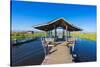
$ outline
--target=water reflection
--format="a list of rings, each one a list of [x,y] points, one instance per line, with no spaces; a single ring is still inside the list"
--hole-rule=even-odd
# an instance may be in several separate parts
[[[96,61],[96,41],[87,40],[83,39],[78,39],[76,42],[76,46],[75,44],[73,55],[76,55],[77,59],[76,57],[74,61],[79,62],[83,62]]]
[[[19,46],[12,47],[12,56],[11,60],[12,58],[11,62],[12,60],[12,65],[15,66],[19,66],[32,65],[37,65],[41,64],[43,60],[45,55],[43,46],[42,45],[41,41],[37,40],[39,41],[34,41],[29,43],[23,44]]]

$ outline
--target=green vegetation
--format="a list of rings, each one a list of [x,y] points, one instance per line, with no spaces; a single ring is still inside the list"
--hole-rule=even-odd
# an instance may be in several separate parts
[[[77,34],[73,33],[70,35],[77,37],[84,39],[96,41],[96,33],[79,33]]]
[[[27,38],[31,38],[35,39],[36,37],[45,36],[45,33],[41,32],[28,33],[26,32],[12,32],[11,35],[11,40],[19,40]]]
[[[36,38],[41,36],[45,36],[47,34],[44,32],[36,32],[32,33],[20,32],[12,32],[11,35],[11,40],[19,40],[27,38],[31,38],[36,39]],[[84,39],[96,41],[96,33],[71,33],[71,36],[78,37]]]

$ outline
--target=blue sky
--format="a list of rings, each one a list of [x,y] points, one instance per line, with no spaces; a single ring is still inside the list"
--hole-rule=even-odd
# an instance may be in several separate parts
[[[83,29],[83,31],[88,32],[96,32],[96,6],[83,5],[79,5],[65,4],[49,3],[33,2],[17,1],[12,1],[12,11],[11,9],[12,13],[11,12],[12,20],[12,30],[15,31],[21,31],[34,30],[36,30],[31,27],[34,26],[35,26],[39,24],[43,24],[47,23],[47,22],[57,18],[63,17],[64,18],[71,23]]]

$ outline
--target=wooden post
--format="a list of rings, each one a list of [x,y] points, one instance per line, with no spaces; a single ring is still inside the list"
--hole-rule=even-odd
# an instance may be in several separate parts
[[[64,28],[63,31],[63,41],[65,37],[64,33],[65,35]]]
[[[55,26],[54,25],[55,33],[55,41],[57,37],[57,31]]]
[[[52,38],[52,31],[51,29],[50,35]]]
[[[68,31],[68,41],[70,41],[70,31]]]
[[[68,32],[68,38],[69,36],[69,30]]]
[[[47,31],[45,31],[45,37],[47,37]]]
[[[66,35],[67,38],[67,42],[68,40],[68,36],[67,25],[66,27],[66,31],[67,37]]]
[[[69,31],[67,31],[67,42],[69,39]]]
[[[70,41],[72,38],[71,37],[70,30],[69,33]]]
[[[49,31],[49,37],[51,37],[51,31]]]
[[[48,31],[46,31],[47,36],[45,37],[48,37]]]
[[[48,34],[50,38],[50,31],[48,31]]]
[[[70,30],[69,33],[69,38],[71,35],[70,34]]]

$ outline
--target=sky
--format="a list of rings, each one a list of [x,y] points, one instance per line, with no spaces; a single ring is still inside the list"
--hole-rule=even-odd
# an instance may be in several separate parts
[[[11,19],[12,31],[26,31],[31,30],[35,31],[37,30],[32,27],[33,26],[39,25],[41,24],[45,24],[54,19],[60,18],[62,17],[68,21],[72,24],[81,28],[81,30],[82,28],[84,32],[96,32],[96,6],[90,5],[81,5],[69,4],[65,4],[51,3],[35,2],[30,2],[26,1],[28,2],[22,1],[12,1],[11,8]]]

